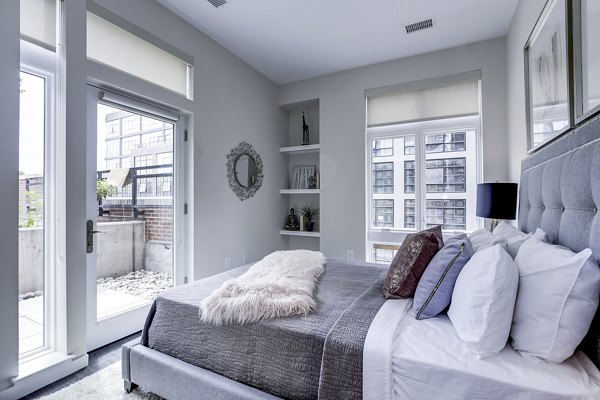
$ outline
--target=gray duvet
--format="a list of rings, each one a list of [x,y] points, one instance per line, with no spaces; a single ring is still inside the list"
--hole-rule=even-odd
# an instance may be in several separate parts
[[[158,351],[283,398],[296,399],[362,399],[362,357],[364,342],[370,323],[385,300],[382,291],[385,270],[372,264],[329,259],[315,294],[319,308],[308,316],[280,318],[246,325],[213,326],[199,321],[199,303],[226,280],[239,276],[247,270],[247,266],[165,291],[156,299],[148,318],[142,337],[142,344]]]

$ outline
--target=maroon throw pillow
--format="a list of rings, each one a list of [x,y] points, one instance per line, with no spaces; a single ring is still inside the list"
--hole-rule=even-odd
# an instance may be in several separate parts
[[[441,227],[437,226],[417,233],[407,235],[392,262],[389,268],[384,284],[384,296],[389,299],[392,298],[413,298],[420,279],[428,264],[443,245]]]

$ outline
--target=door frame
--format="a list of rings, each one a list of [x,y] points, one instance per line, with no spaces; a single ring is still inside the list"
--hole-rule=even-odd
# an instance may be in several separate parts
[[[97,238],[94,237],[94,251],[86,255],[86,293],[87,347],[88,351],[92,350],[137,332],[142,329],[151,305],[138,306],[117,315],[97,320],[96,251]],[[174,123],[173,146],[173,182],[175,186],[173,196],[173,282],[174,286],[184,283],[185,267],[184,212],[183,207],[185,195],[185,170],[184,133],[186,129],[186,118],[180,115],[179,121]],[[101,102],[99,96],[100,92],[111,92],[119,95],[118,91],[109,90],[88,84],[87,91],[87,107],[86,190],[86,220],[93,220],[96,227],[96,218],[98,214],[96,196],[97,144],[97,104]],[[145,103],[140,98],[133,101]],[[148,115],[142,111],[142,115]]]

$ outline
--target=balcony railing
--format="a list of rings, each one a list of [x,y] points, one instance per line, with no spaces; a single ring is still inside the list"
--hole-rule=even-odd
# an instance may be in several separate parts
[[[99,217],[109,212],[105,209],[116,207],[131,210],[133,218],[137,220],[140,207],[167,208],[173,207],[173,164],[162,164],[156,165],[129,168],[129,174],[127,179],[130,183],[121,188],[115,188],[114,193],[99,203],[98,208]],[[111,170],[103,170],[97,172],[97,179],[106,179]]]

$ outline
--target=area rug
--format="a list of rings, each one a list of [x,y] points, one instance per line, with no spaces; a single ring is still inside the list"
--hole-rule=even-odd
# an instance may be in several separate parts
[[[130,393],[126,393],[123,387],[123,380],[121,376],[121,362],[117,362],[79,381],[78,381],[67,387],[49,395],[40,398],[40,400],[71,400],[75,399],[88,400],[164,400],[161,397],[137,388]]]

